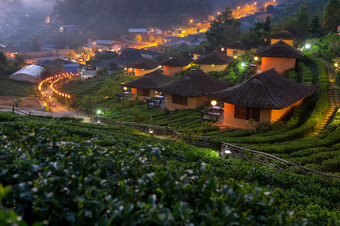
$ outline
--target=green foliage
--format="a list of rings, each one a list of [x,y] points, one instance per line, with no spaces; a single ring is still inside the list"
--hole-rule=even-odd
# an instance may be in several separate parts
[[[231,43],[237,41],[240,36],[240,23],[233,18],[231,10],[227,8],[224,12],[217,16],[215,20],[211,22],[211,25],[209,29],[206,33],[207,39],[210,43],[211,45],[218,46],[226,46]]]
[[[46,221],[50,224],[95,224],[99,222],[103,224],[200,224],[289,224],[338,224],[339,182],[327,180],[306,175],[300,176],[270,168],[238,161],[220,159],[215,151],[204,149],[199,149],[179,142],[157,139],[129,132],[126,128],[45,120],[15,116],[15,121],[0,122],[0,145],[3,149],[0,153],[1,176],[0,183],[13,187],[3,201],[6,208],[16,207],[16,211],[30,224],[36,221]]]
[[[0,75],[4,75],[6,73],[7,63],[8,65],[7,58],[5,55],[1,50],[0,52]]]
[[[21,97],[30,96],[36,84],[23,81],[10,80],[8,75],[0,75],[0,96],[10,96]]]
[[[336,33],[338,27],[340,22],[340,4],[339,0],[329,0],[324,10],[324,17],[323,26],[326,31],[330,33]]]

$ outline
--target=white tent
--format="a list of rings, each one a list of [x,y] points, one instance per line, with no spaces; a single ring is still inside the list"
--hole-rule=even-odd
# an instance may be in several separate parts
[[[22,81],[26,81],[30,82],[35,83],[39,82],[41,79],[41,73],[45,70],[43,67],[35,65],[30,65],[21,69],[10,76],[9,78],[15,80]]]

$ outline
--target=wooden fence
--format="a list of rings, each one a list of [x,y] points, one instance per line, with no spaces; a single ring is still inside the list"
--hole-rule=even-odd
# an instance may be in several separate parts
[[[245,148],[233,145],[228,143],[222,142],[221,145],[221,150],[220,155],[225,158],[231,156],[239,158],[256,163],[262,164],[268,166],[293,173],[302,174],[306,174],[310,173],[316,175],[323,176],[332,179],[340,179],[340,176],[333,175],[327,174],[311,169],[295,164],[279,158],[273,155]]]

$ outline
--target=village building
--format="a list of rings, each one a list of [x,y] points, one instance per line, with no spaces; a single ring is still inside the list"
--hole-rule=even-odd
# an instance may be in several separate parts
[[[41,75],[45,69],[43,67],[36,65],[30,65],[25,67],[20,69],[20,70],[9,76],[9,79],[20,81],[25,81],[33,83],[38,83],[41,79]]]
[[[284,31],[270,35],[265,39],[270,39],[270,43],[271,45],[277,43],[275,42],[279,42],[281,40],[291,46],[293,46],[294,39],[295,39],[292,34],[288,31],[284,30]]]
[[[126,67],[128,71],[133,71],[135,76],[138,77],[142,76],[146,74],[150,73],[159,68],[159,64],[157,62],[150,60],[143,60],[145,61],[140,61]],[[133,70],[130,70],[131,69]]]
[[[92,48],[97,47],[97,48],[99,52],[106,51],[118,51],[122,46],[121,42],[119,42],[111,40],[96,40],[96,41],[92,43]]]
[[[177,73],[183,72],[184,71],[189,68],[189,66],[192,62],[192,60],[181,55],[176,55],[178,56],[171,57],[167,60],[159,64],[164,67],[164,75],[171,76]]]
[[[42,61],[47,60],[52,60],[62,58],[66,58],[67,54],[69,51],[69,49],[56,49],[52,50],[47,50],[36,52],[31,52],[21,53],[20,55],[24,57],[26,65],[27,64],[35,64]]]
[[[227,56],[219,51],[215,50],[209,54],[201,57],[196,60],[195,63],[199,65],[201,70],[206,73],[208,73],[212,71],[216,71],[218,72],[223,71],[227,69],[229,64],[233,61],[233,57],[231,57]]]
[[[295,68],[296,60],[298,58],[299,58],[303,57],[303,53],[299,50],[289,45],[282,41],[279,41],[270,46],[262,47],[258,48],[254,55],[262,58],[261,71],[263,72],[273,68],[280,74],[283,75],[285,71],[290,69]]]
[[[143,58],[139,50],[137,49],[128,48],[121,51],[121,53],[115,58],[113,62],[120,66],[124,68],[127,68],[128,66],[133,64],[137,62],[143,61],[146,59],[144,58]],[[131,70],[130,69],[129,73],[132,73],[132,69],[130,68]]]
[[[227,56],[236,58],[245,54],[246,52],[247,51],[253,48],[257,48],[258,46],[257,44],[251,41],[244,39],[239,41],[238,41],[227,46]]]
[[[166,94],[166,106],[169,110],[173,110],[180,109],[178,110],[189,109],[195,109],[201,106],[210,100],[207,96],[211,93],[224,89],[230,85],[230,83],[214,79],[209,76],[200,70],[196,70],[186,75],[179,80],[169,85],[163,87],[158,90]]]
[[[311,95],[319,89],[319,86],[311,86],[295,83],[279,74],[273,69],[271,69],[255,76],[237,85],[215,93],[210,96],[224,103],[224,121],[223,125],[227,127],[245,129],[250,129],[252,125],[249,121],[251,118],[254,123],[266,121],[272,123],[279,120],[293,108],[301,103],[303,99]]]
[[[100,70],[101,68],[105,68],[110,71],[118,71],[123,70],[123,68],[119,66],[115,63],[113,59],[109,59],[105,60],[103,59],[104,60],[100,60],[94,63],[93,64],[94,68],[95,66],[96,71]]]
[[[178,80],[180,78],[171,77],[163,75],[160,70],[157,70],[136,79],[123,85],[125,87],[131,88],[131,92],[133,95],[134,99],[138,97],[141,99],[146,98],[146,99],[150,98],[155,97],[158,89],[162,87],[170,84]]]

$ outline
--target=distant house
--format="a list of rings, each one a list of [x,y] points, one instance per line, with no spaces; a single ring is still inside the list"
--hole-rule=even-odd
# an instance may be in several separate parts
[[[189,66],[192,61],[192,60],[181,55],[176,55],[178,56],[171,57],[167,60],[160,63],[164,68],[164,74],[168,76],[171,76],[177,73],[185,71]]]
[[[36,52],[29,52],[19,54],[22,55],[24,57],[26,64],[34,64],[41,61],[48,60],[48,59],[50,60],[62,58],[66,58],[67,52],[68,54],[69,49],[55,49],[53,50],[47,50]]]
[[[227,56],[234,57],[238,57],[245,54],[246,52],[247,51],[253,48],[257,48],[258,46],[257,44],[251,41],[243,39],[243,40],[238,41],[227,46]]]
[[[127,67],[137,62],[143,61],[146,59],[144,58],[143,58],[139,50],[137,49],[129,49],[131,48],[122,50],[120,54],[114,59],[114,63],[123,67]]]
[[[48,69],[50,72],[54,72],[58,70],[63,70],[63,72],[67,72],[68,73],[72,72],[73,73],[77,73],[80,67],[80,64],[75,62],[62,59],[51,60],[47,59],[49,60],[42,61],[36,64],[38,65]]]
[[[59,32],[68,33],[75,33],[80,35],[85,33],[88,32],[84,29],[79,28],[77,25],[60,25],[59,28]]]
[[[146,33],[149,31],[145,28],[132,28],[127,31],[130,33]]]
[[[157,62],[150,60],[144,60],[135,63],[131,65],[128,65],[127,68],[132,68],[136,77],[139,77],[152,72],[153,71],[159,68],[159,64]]]
[[[133,98],[135,98],[138,96],[142,98],[144,97],[147,98],[155,97],[155,90],[157,90],[164,86],[168,85],[178,80],[179,78],[172,77],[166,76],[163,75],[160,70],[159,70],[152,72],[145,75],[139,78],[123,85],[126,87],[128,87],[132,89]]]
[[[159,56],[161,54],[155,51],[143,49],[139,49],[139,51],[142,56],[143,57],[147,59],[151,59],[152,60]]]
[[[37,65],[30,65],[21,69],[10,76],[9,79],[21,81],[25,81],[33,83],[38,83],[41,79],[41,75],[44,70],[46,70],[42,67]]]
[[[260,122],[267,121],[272,123],[280,119],[295,106],[301,103],[303,99],[311,95],[318,90],[319,86],[311,86],[295,83],[280,75],[273,69],[271,69],[255,76],[237,85],[215,93],[210,96],[224,102],[224,125],[228,127],[244,129],[250,129],[249,119],[253,119],[255,123]]]
[[[230,86],[230,83],[214,79],[209,76],[202,71],[198,70],[190,73],[183,77],[179,80],[169,85],[163,87],[158,90],[166,94],[166,107],[170,110],[181,109],[179,110],[188,109],[194,109],[199,107],[204,104],[209,100],[207,96],[212,93]]]
[[[93,65],[96,69],[97,71],[102,68],[105,68],[109,70],[110,71],[118,71],[123,70],[123,68],[118,66],[114,61],[115,60],[101,60],[94,63]]]
[[[292,34],[288,31],[284,30],[284,31],[270,35],[266,38],[271,40],[270,44],[272,45],[273,44],[280,41],[281,40],[288,44],[288,45],[293,46],[294,39],[295,39]]]
[[[269,46],[263,47],[258,48],[254,55],[257,56],[262,57],[262,61],[261,70],[263,72],[273,68],[280,74],[283,75],[285,71],[295,67],[297,57],[298,58],[299,58],[303,57],[303,53],[299,50],[289,45],[281,40]]]
[[[96,41],[91,44],[93,44],[92,47],[96,47],[101,51],[113,51],[118,49],[121,48],[121,43],[116,41],[110,40],[96,40]]]
[[[233,61],[233,57],[231,57],[227,56],[219,51],[215,50],[215,51],[210,53],[210,54],[203,56],[202,56],[195,61],[195,64],[199,64],[201,70],[206,73],[213,71],[222,71],[226,70],[229,64]]]

